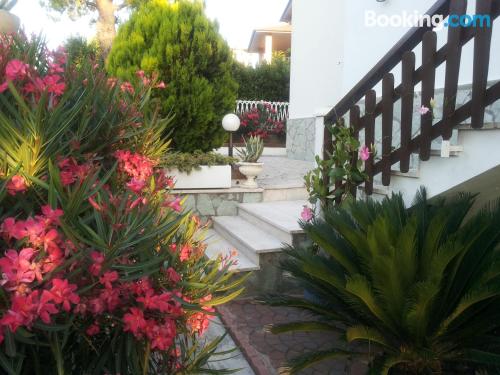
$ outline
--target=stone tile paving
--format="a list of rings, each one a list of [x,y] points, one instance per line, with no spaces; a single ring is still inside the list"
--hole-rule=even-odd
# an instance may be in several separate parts
[[[234,340],[246,357],[257,375],[273,375],[279,373],[279,369],[286,360],[311,350],[319,350],[328,348],[332,341],[336,340],[335,335],[324,333],[288,333],[276,335],[265,331],[265,326],[271,323],[282,323],[295,321],[310,317],[307,312],[292,308],[274,307],[261,305],[252,300],[236,300],[218,308],[222,321],[230,332]],[[347,374],[358,375],[365,374],[366,369],[358,364],[351,365],[345,361],[328,361],[302,371],[300,375],[336,375]]]
[[[237,346],[230,335],[226,335],[216,350],[219,352],[226,352],[231,351],[233,352],[219,356],[214,357],[209,361],[208,366],[211,370],[232,370],[239,369],[237,375],[255,375],[254,372],[240,350],[235,347]],[[205,333],[204,338],[207,343],[225,334],[226,330],[219,318],[214,318],[211,323],[207,332]]]
[[[258,161],[264,163],[263,171],[257,179],[258,185],[264,188],[275,187],[287,188],[292,187],[304,187],[304,176],[315,167],[315,163],[310,161],[295,160],[284,157],[274,156],[263,156]]]

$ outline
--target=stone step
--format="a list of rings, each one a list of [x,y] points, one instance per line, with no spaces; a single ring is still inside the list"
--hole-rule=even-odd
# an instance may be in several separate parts
[[[263,193],[263,202],[283,201],[308,200],[308,193],[306,188],[302,185],[297,184],[297,186],[277,187],[265,187]]]
[[[241,251],[232,244],[225,239],[213,229],[209,229],[206,234],[205,241],[207,245],[206,254],[209,259],[216,259],[220,255],[225,256],[229,256],[232,250],[236,250],[237,252],[236,258],[237,262],[231,269],[238,272],[242,272],[259,270],[258,260],[255,262],[251,260]]]
[[[258,227],[238,216],[221,216],[213,218],[214,230],[227,241],[235,246],[235,248],[255,264],[259,264],[259,254],[276,252],[280,252],[283,245],[282,241],[267,232],[266,228]]]
[[[293,235],[304,233],[298,222],[304,205],[308,204],[306,200],[298,200],[294,201],[283,201],[256,203],[243,203],[238,205],[238,216],[256,226],[286,244],[291,245],[293,240]]]

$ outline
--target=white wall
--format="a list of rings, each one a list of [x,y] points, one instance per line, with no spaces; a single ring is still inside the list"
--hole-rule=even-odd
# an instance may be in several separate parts
[[[290,118],[297,118],[312,117],[315,109],[326,106],[334,95],[336,85],[341,82],[343,73],[343,65],[341,61],[342,56],[337,51],[343,51],[345,38],[343,33],[345,17],[336,17],[336,14],[343,14],[345,5],[353,0],[340,1],[336,0],[293,0],[293,18],[290,101],[292,105],[290,109]]]
[[[403,11],[425,13],[436,0],[387,0],[381,3],[374,0],[293,0],[293,20],[290,111],[290,118],[303,118],[312,117],[322,108],[331,108],[369,71],[406,32],[408,28],[382,27],[366,27],[364,16],[366,10],[373,10],[380,14],[399,14]],[[472,73],[472,42],[464,48],[459,84],[471,83]],[[489,80],[500,79],[500,48],[492,47]],[[500,20],[495,22],[492,46],[500,46]],[[444,83],[444,63],[437,71],[436,85],[441,88]],[[438,47],[445,42],[447,29],[438,32]],[[395,67],[394,72],[397,85],[400,79],[400,67]],[[470,0],[468,13],[474,14],[475,0]],[[417,67],[421,59],[420,47],[416,47]]]
[[[457,157],[443,158],[434,156],[428,161],[420,161],[419,166],[418,178],[412,178],[400,176],[391,176],[391,190],[402,194],[406,203],[410,204],[417,190],[422,186],[426,186],[429,197],[436,196],[454,187],[464,183],[500,165],[500,149],[497,144],[500,136],[500,130],[494,129],[492,130],[481,130],[477,131],[469,130],[463,130],[459,131],[459,144],[463,146],[463,151],[459,153]],[[498,188],[498,180],[487,182]],[[482,191],[487,188],[478,190]]]

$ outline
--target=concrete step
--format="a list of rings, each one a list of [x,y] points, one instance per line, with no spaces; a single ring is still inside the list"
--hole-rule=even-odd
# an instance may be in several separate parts
[[[238,216],[221,216],[213,218],[214,230],[227,241],[232,244],[245,256],[253,263],[259,264],[259,254],[276,252],[280,252],[283,245],[282,241],[267,232],[266,227],[259,227]]]
[[[296,186],[276,187],[274,186],[264,187],[263,196],[263,202],[285,201],[306,200],[308,199],[308,194],[307,190],[304,185],[297,184]]]
[[[268,233],[276,238],[283,243],[291,245],[293,240],[293,235],[304,233],[298,222],[304,205],[308,202],[304,200],[297,200],[295,201],[283,201],[256,203],[243,203],[238,205],[238,216],[243,219]]]
[[[240,272],[259,270],[258,260],[255,262],[251,260],[241,251],[232,244],[225,239],[218,233],[215,230],[211,229],[207,231],[205,241],[207,244],[206,254],[208,258],[212,259],[216,259],[220,255],[225,256],[229,256],[232,250],[236,250],[237,252],[236,259],[238,263],[231,268],[235,271]]]

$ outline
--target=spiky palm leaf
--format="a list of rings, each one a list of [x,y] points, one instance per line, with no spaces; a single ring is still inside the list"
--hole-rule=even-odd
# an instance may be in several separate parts
[[[340,353],[366,358],[368,344],[377,353],[369,362],[372,374],[387,374],[396,369],[416,374],[458,364],[465,364],[476,368],[500,363],[500,341],[497,336],[500,332],[500,203],[496,202],[474,214],[470,213],[475,197],[464,193],[450,200],[427,200],[425,190],[420,190],[411,208],[406,209],[401,196],[395,195],[379,203],[371,200],[352,202],[343,207],[328,209],[321,218],[302,225],[306,233],[321,249],[318,254],[304,247],[291,247],[284,250],[288,256],[283,265],[303,287],[314,293],[317,298],[313,302],[304,298],[269,297],[266,302],[276,306],[291,306],[309,310],[317,317],[317,322],[300,322],[272,326],[271,331],[276,333],[305,330],[331,330],[331,326],[342,331],[342,338],[348,346],[334,346],[325,355],[330,358]],[[293,373],[322,359],[322,353],[308,353],[286,367],[288,373]]]

